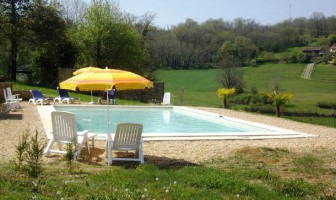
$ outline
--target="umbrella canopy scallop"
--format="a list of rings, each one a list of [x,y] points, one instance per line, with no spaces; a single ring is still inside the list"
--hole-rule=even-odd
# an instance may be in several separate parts
[[[128,90],[136,90],[148,88],[152,88],[154,83],[147,79],[137,74],[127,71],[115,69],[103,69],[100,70],[82,73],[66,80],[60,83],[60,88],[65,89],[76,91],[76,90],[81,91],[94,91],[111,90],[114,86],[117,91]]]

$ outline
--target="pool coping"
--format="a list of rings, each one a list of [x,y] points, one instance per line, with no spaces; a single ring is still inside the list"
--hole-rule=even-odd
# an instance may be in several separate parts
[[[125,107],[130,108],[134,107],[139,108],[143,107],[148,108],[152,107],[155,108],[170,108],[190,112],[194,112],[205,115],[218,118],[225,119],[258,127],[278,131],[276,132],[241,132],[225,133],[225,135],[218,133],[199,133],[183,134],[183,136],[180,136],[162,133],[158,134],[143,134],[143,141],[163,141],[170,140],[174,141],[179,140],[249,140],[272,139],[284,139],[297,138],[318,137],[315,135],[313,135],[296,131],[263,124],[226,116],[224,116],[214,113],[195,109],[182,106],[161,106],[163,105],[155,106],[133,106],[117,105],[113,105],[113,107],[118,107],[123,108]],[[52,138],[51,117],[50,113],[55,110],[54,106],[67,106],[69,105],[62,104],[58,105],[53,105],[37,106],[38,111],[40,115],[43,126],[48,139]],[[91,107],[95,106],[98,107],[106,107],[105,105],[101,105],[71,104],[70,106],[74,106]],[[101,140],[106,140],[106,134],[97,134],[96,139]],[[115,134],[112,130],[110,134]]]

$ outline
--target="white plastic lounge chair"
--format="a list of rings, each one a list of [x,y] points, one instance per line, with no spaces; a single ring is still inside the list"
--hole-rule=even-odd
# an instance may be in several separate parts
[[[69,112],[61,111],[54,111],[52,112],[51,113],[52,129],[52,133],[53,137],[50,140],[44,152],[44,156],[48,156],[50,152],[53,153],[57,153],[66,154],[66,151],[62,149],[62,144],[69,144],[75,142],[77,142],[77,148],[74,154],[75,159],[77,159],[80,154],[80,152],[82,148],[83,143],[86,142],[86,145],[88,153],[90,154],[89,142],[88,137],[88,132],[89,131],[85,130],[81,132],[77,132],[75,114]],[[52,150],[53,144],[58,141],[59,150],[53,149]]]
[[[127,123],[122,123],[117,125],[116,131],[113,139],[109,133],[108,138],[107,144],[108,154],[108,164],[112,164],[113,160],[126,161],[139,161],[142,165],[144,162],[142,143],[143,143],[142,136],[143,125],[141,124]],[[113,157],[113,151],[134,151],[138,154],[138,158],[119,158]]]
[[[58,97],[54,98],[54,102],[57,101],[64,103],[66,102],[68,104],[77,102],[80,103],[80,99],[78,98],[74,98],[70,97],[70,96],[66,90],[60,89],[58,86],[57,88],[59,95]]]
[[[3,89],[5,102],[9,109],[12,110],[17,111],[21,109],[22,109],[22,108],[19,103],[21,101],[23,100],[18,98],[13,99],[15,98],[9,98],[8,94],[7,93],[8,90],[7,89]]]
[[[162,105],[170,105],[171,93],[169,92],[168,92],[164,93],[164,95]]]
[[[42,105],[45,103],[46,104],[50,104],[51,100],[52,101],[54,100],[51,98],[45,98],[42,93],[38,90],[30,90],[31,94],[32,94],[32,98],[28,100],[30,101],[28,102],[32,102],[35,106],[38,102],[39,103]]]

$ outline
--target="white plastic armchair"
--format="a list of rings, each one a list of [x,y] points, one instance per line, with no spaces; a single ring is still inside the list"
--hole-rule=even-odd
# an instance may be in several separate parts
[[[89,154],[90,154],[89,142],[88,137],[88,132],[89,131],[85,130],[81,132],[77,132],[75,114],[69,112],[61,111],[51,111],[52,131],[52,137],[49,142],[44,153],[46,157],[51,153],[57,153],[66,154],[66,151],[63,150],[63,144],[70,144],[76,142],[76,148],[74,156],[76,160],[80,154],[81,148],[82,150],[83,143],[86,143],[86,147]],[[53,145],[56,141],[59,145],[59,150],[55,149],[52,149]]]
[[[122,123],[117,125],[116,131],[113,139],[109,133],[108,136],[107,146],[108,154],[108,164],[113,164],[111,163],[115,160],[122,161],[139,161],[142,165],[144,162],[144,160],[142,144],[143,143],[142,136],[143,126],[142,124],[128,123]],[[127,158],[113,157],[113,151],[135,151],[137,155],[138,158]]]
[[[164,92],[163,102],[162,100],[162,105],[170,105],[171,101],[171,93],[170,92],[166,92],[165,94]]]
[[[13,94],[11,88],[9,87],[6,88],[7,94],[8,99],[18,99],[16,100],[22,101],[21,97],[20,99],[19,96],[21,94]]]
[[[19,102],[23,100],[19,98],[14,98],[13,95],[11,96],[8,95],[8,91],[11,91],[10,88],[5,88],[7,89],[3,89],[5,102],[9,108],[10,110],[14,110],[16,111],[22,109],[22,108],[19,103]],[[13,98],[8,98],[11,97]]]

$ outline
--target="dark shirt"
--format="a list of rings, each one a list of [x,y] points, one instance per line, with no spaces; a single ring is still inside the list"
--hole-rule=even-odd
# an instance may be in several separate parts
[[[115,89],[110,90],[108,91],[109,99],[114,99],[115,91]]]

